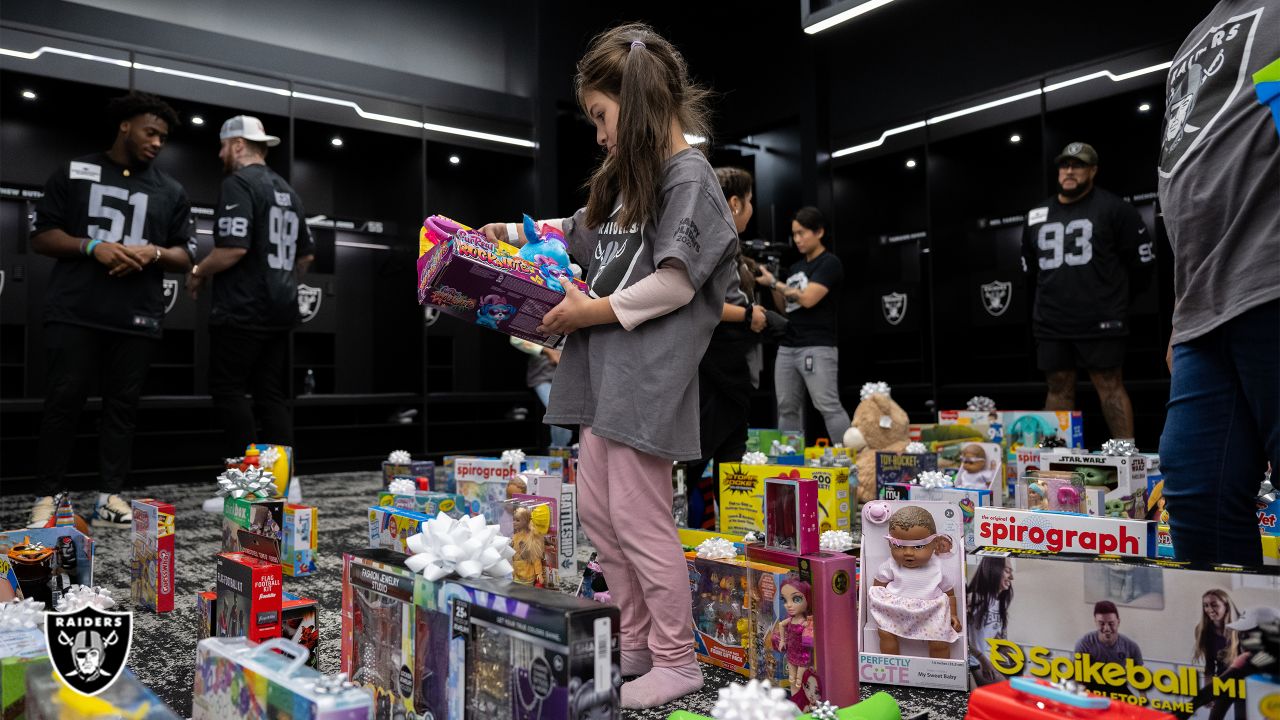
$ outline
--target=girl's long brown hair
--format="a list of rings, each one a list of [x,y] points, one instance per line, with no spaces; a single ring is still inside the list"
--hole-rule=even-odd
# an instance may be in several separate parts
[[[669,137],[672,117],[678,119],[684,132],[710,139],[707,104],[709,91],[691,82],[684,59],[676,49],[647,25],[635,23],[618,26],[596,36],[578,63],[575,85],[578,102],[587,111],[582,99],[589,90],[604,93],[619,102],[615,153],[607,155],[588,183],[587,225],[594,228],[606,223],[619,196],[625,201],[615,221],[624,228],[643,224],[657,215],[664,164],[675,139]]]
[[[1219,660],[1223,668],[1229,665],[1240,652],[1238,632],[1229,628],[1225,628],[1225,624],[1235,621],[1240,615],[1226,590],[1212,588],[1204,593],[1203,597],[1214,596],[1226,606],[1226,615],[1223,619],[1224,628],[1223,632],[1227,640],[1223,656]],[[1192,661],[1209,660],[1214,653],[1215,638],[1218,630],[1202,608],[1202,615],[1194,630],[1196,643]]]

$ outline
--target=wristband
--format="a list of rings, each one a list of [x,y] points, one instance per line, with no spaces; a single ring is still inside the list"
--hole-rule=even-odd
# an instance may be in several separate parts
[[[85,249],[85,255],[92,257],[93,253],[95,247],[103,241],[96,239],[92,239],[88,244]]]
[[[511,222],[506,223],[507,242],[513,244],[513,245],[517,243],[519,238],[517,223]]]
[[[86,243],[90,242],[90,238],[86,237],[80,241],[79,247],[79,251],[84,255],[86,251]]]

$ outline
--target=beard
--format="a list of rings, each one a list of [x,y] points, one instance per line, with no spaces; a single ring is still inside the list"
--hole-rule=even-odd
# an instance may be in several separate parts
[[[1078,182],[1074,188],[1067,189],[1059,182],[1059,193],[1068,198],[1076,198],[1081,196],[1088,192],[1092,186],[1091,182]]]

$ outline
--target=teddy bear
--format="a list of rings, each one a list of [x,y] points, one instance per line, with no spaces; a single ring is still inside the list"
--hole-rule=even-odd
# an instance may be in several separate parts
[[[889,386],[883,382],[865,383],[860,393],[861,401],[855,411],[851,424],[843,438],[845,446],[857,450],[856,463],[858,483],[856,499],[860,502],[866,502],[876,499],[876,452],[903,452],[907,446],[909,439],[909,417],[901,407],[891,399]]]

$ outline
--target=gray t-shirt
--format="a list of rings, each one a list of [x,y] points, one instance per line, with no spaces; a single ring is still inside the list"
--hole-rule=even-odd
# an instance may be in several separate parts
[[[583,209],[563,224],[569,251],[587,270],[584,278],[593,297],[606,297],[654,273],[661,263],[672,258],[684,264],[696,293],[690,303],[668,314],[642,323],[630,332],[617,323],[586,328],[568,335],[544,422],[559,425],[590,425],[594,434],[673,461],[701,458],[699,431],[697,369],[721,314],[729,283],[736,281],[733,262],[736,234],[726,202],[710,164],[701,153],[690,148],[667,160],[658,214],[641,228],[624,228],[611,221],[598,228],[585,228]]]
[[[1237,315],[1280,296],[1280,134],[1268,108],[1259,103],[1251,75],[1280,57],[1280,0],[1223,0],[1188,36],[1174,58],[1166,80],[1166,112],[1159,172],[1159,197],[1174,257],[1174,288],[1173,343],[1184,342],[1204,334]]]

